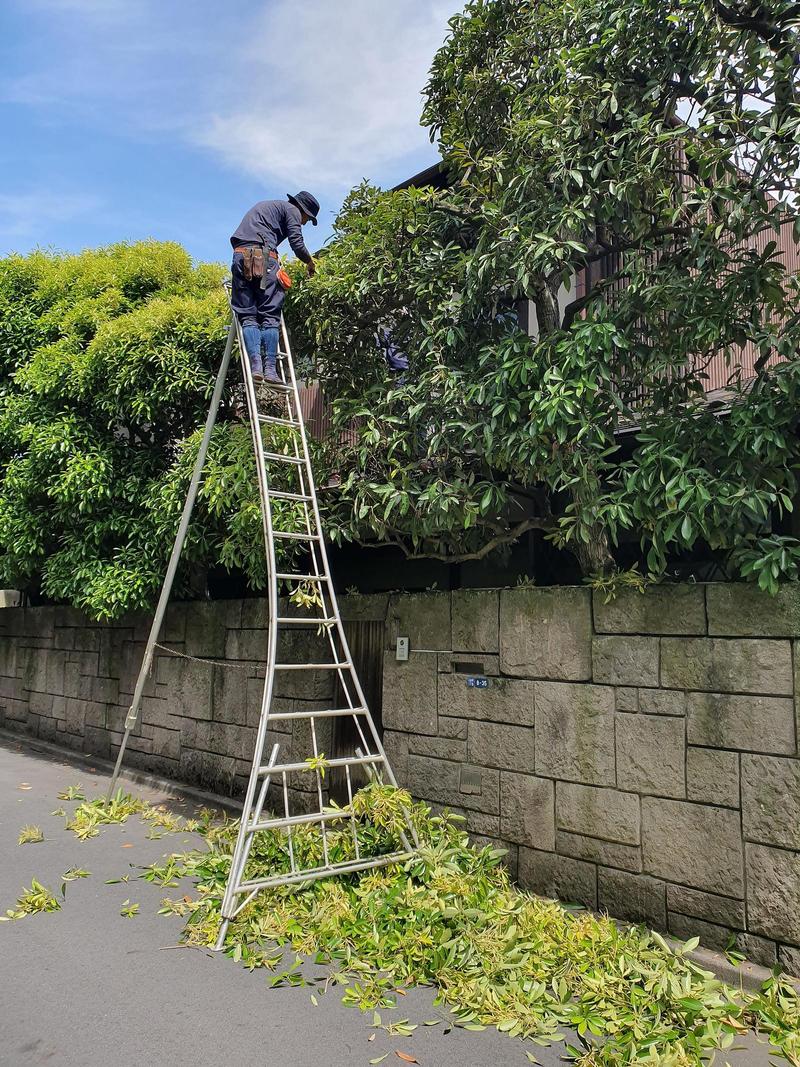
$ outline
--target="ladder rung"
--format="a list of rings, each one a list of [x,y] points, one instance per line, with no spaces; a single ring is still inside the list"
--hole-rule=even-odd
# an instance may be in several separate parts
[[[311,582],[326,582],[330,583],[330,577],[326,575],[306,574],[298,573],[276,573],[276,578],[282,580],[310,581]]]
[[[320,879],[335,874],[345,874],[378,867],[409,859],[411,854],[408,850],[388,854],[378,857],[343,863],[336,863],[323,867],[294,872],[290,874],[280,874],[267,878],[243,882],[233,890],[236,896],[279,885],[303,883]]]
[[[310,626],[327,626],[335,624],[337,620],[335,617],[328,618],[312,617],[276,617],[276,623],[287,625]]]
[[[273,529],[273,537],[280,539],[291,540],[313,540],[318,541],[321,535],[299,531],[279,531]]]
[[[258,421],[263,424],[275,425],[293,428],[300,428],[300,423],[294,420],[285,419],[273,416],[264,415],[258,414]]]
[[[280,462],[297,465],[303,465],[306,461],[304,457],[291,456],[264,451],[263,454],[265,460]]]
[[[248,825],[246,833],[254,833],[270,829],[327,822],[353,818],[352,812],[346,809],[337,811],[321,813],[320,812],[267,820]]]
[[[269,713],[269,721],[283,721],[301,719],[320,718],[343,717],[354,715],[362,715],[367,714],[368,709],[364,706],[356,706],[358,707],[346,708],[327,709],[319,711],[298,711]]]
[[[275,664],[274,670],[325,670],[352,669],[350,662],[344,661],[345,662],[327,663],[305,663],[283,664]]]
[[[288,393],[293,392],[293,387],[283,383],[269,382],[265,380],[263,383],[259,383],[260,387],[267,390],[287,392]]]
[[[269,494],[270,498],[301,502],[313,502],[313,497],[309,495],[293,493],[284,491],[278,491],[269,489]]]
[[[362,757],[348,757],[336,758],[325,761],[325,771],[331,768],[380,764],[385,762],[384,756],[376,754]],[[263,777],[267,775],[276,776],[284,773],[290,773],[310,770],[309,764],[305,762],[296,763],[264,765],[259,768],[259,775]]]

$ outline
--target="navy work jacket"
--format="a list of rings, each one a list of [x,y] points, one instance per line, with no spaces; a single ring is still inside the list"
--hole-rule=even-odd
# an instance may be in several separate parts
[[[254,205],[245,215],[231,239],[232,247],[244,244],[262,244],[266,250],[277,250],[279,245],[287,238],[292,249],[298,258],[308,263],[312,258],[303,240],[302,233],[301,212],[295,205],[287,201],[265,200]]]

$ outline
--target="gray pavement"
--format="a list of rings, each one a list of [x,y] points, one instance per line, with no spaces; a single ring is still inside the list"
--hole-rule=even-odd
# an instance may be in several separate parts
[[[383,1030],[370,1042],[372,1016],[340,1004],[340,992],[306,988],[269,989],[264,971],[250,973],[228,959],[209,952],[177,948],[182,919],[157,914],[161,896],[178,894],[136,879],[134,869],[199,840],[185,833],[148,841],[147,828],[135,817],[123,826],[107,827],[99,837],[82,843],[63,829],[63,819],[49,814],[63,803],[55,798],[68,785],[81,783],[88,798],[103,793],[107,776],[44,753],[24,743],[0,738],[0,914],[4,914],[33,876],[57,894],[63,872],[76,865],[91,871],[91,878],[69,883],[63,910],[0,924],[0,1065],[14,1067],[43,1064],[71,1067],[138,1067],[149,1064],[263,1065],[267,1067],[359,1067],[388,1052],[384,1067],[402,1064],[396,1049],[416,1058],[421,1067],[478,1067],[528,1064],[523,1045],[492,1030],[476,1033],[454,1028],[445,1036],[449,1013],[433,1005],[434,993],[428,989],[411,990],[394,1011],[380,1010],[384,1022],[405,1017],[416,1023],[439,1017],[444,1023],[434,1027],[419,1026],[411,1038],[391,1038]],[[768,1067],[769,1050],[752,1037],[744,1050],[717,1056],[719,1067]],[[139,785],[133,790],[153,802],[166,802],[191,816],[193,805]],[[24,824],[40,825],[46,837],[43,843],[18,846],[17,835]],[[543,1067],[564,1063],[561,1048],[542,1048],[535,1052]],[[140,913],[130,920],[119,915],[125,899],[140,903]],[[104,880],[132,874],[129,883],[106,885]],[[308,965],[307,974],[324,974],[324,969]]]

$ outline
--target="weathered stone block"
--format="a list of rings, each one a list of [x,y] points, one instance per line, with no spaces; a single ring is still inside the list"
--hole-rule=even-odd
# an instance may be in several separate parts
[[[55,627],[54,648],[61,650],[71,650],[74,648],[75,630],[70,627]]]
[[[411,733],[407,735],[409,752],[460,762],[465,762],[468,757],[466,740],[459,740],[442,737],[433,737],[425,735]]]
[[[216,721],[242,725],[247,724],[247,703],[249,674],[245,670],[216,666],[208,669],[213,671],[212,699],[213,705],[213,717]]]
[[[536,773],[543,776],[600,785],[616,785],[614,738],[614,690],[609,687],[548,682],[537,682],[535,692],[536,722]]]
[[[772,968],[777,960],[777,947],[774,941],[747,933],[739,933],[736,937],[735,948],[747,957],[749,962],[765,967]]]
[[[650,689],[640,689],[639,694],[639,709],[643,714],[673,716],[684,716],[686,709],[686,694],[676,690]]]
[[[88,652],[99,653],[100,645],[100,632],[98,628],[83,627],[76,631],[74,643],[74,649]]]
[[[472,762],[481,765],[516,771],[526,774],[533,772],[535,765],[534,727],[506,725],[472,720],[469,726],[468,739],[469,757]]]
[[[586,836],[557,831],[556,836],[556,850],[560,854],[636,873],[641,872],[642,866],[640,847],[620,844]]]
[[[415,797],[451,807],[479,810],[493,814],[499,814],[499,771],[465,765],[409,753],[407,765],[407,786]],[[471,792],[462,791],[462,769],[470,773],[463,783]]]
[[[242,600],[240,628],[244,629],[267,630],[269,622],[269,603],[267,597],[254,597]],[[280,602],[283,606],[278,613],[289,613],[289,605],[282,597]]]
[[[539,849],[550,850],[555,849],[554,803],[554,784],[551,780],[525,775],[503,772],[500,778],[501,815],[499,836],[516,843]]]
[[[251,763],[255,748],[256,731],[252,728],[213,722],[211,726],[209,750],[223,757],[234,757]],[[268,752],[265,752],[265,762],[268,757]]]
[[[495,653],[499,651],[499,590],[456,590],[451,593],[452,631],[452,649],[461,651]]]
[[[800,947],[800,853],[748,843],[746,847],[748,902],[748,931]]]
[[[592,644],[593,680],[598,683],[628,686],[657,686],[659,677],[659,638],[628,636],[594,637]]]
[[[224,643],[223,652],[224,658],[233,661],[250,661],[261,663],[265,661],[267,653],[267,631],[259,629],[228,630]]]
[[[85,729],[84,738],[84,751],[96,756],[103,758],[108,758],[112,755],[110,735],[108,731],[104,729],[87,725]],[[44,734],[40,730],[38,735],[47,739],[52,739]]]
[[[760,752],[794,755],[796,748],[794,703],[789,698],[744,696],[724,694],[690,693],[687,699],[688,739],[691,744],[728,749],[741,749]]]
[[[55,698],[53,694],[32,692],[29,696],[28,705],[28,709],[31,715],[36,715],[50,717],[59,717],[53,715],[53,704]]]
[[[212,719],[212,701],[213,671],[205,664],[182,659],[173,659],[171,663],[172,679],[170,690],[174,713],[191,718]]]
[[[689,746],[687,753],[687,795],[689,799],[698,802],[721,806],[738,807],[740,794],[739,783],[739,753]]]
[[[221,602],[194,602],[186,618],[186,629],[185,633],[186,651],[189,655],[204,657],[219,658],[226,656],[226,631]],[[241,657],[228,656],[228,658],[247,658]],[[260,658],[264,659],[263,652]]]
[[[725,950],[730,941],[733,931],[729,928],[700,919],[669,911],[668,916],[668,930],[671,935],[681,941],[687,941],[695,937],[699,937],[702,946],[720,951]]]
[[[556,788],[556,820],[558,828],[571,833],[601,838],[622,844],[638,845],[640,841],[640,801],[637,795],[616,790],[563,782],[558,782]]]
[[[800,637],[800,587],[795,583],[782,584],[775,595],[764,592],[757,585],[748,583],[709,583],[706,588],[709,631],[710,635],[723,635],[753,637]]]
[[[212,723],[207,720],[200,720],[188,718],[176,720],[180,722],[180,742],[182,754],[190,749],[203,750],[209,750],[212,746]]]
[[[373,594],[351,594],[338,596],[338,603],[341,617],[344,622],[386,622],[389,603],[389,593],[375,593]]]
[[[723,884],[734,896],[744,896],[743,855],[739,813],[727,809],[673,800],[645,797],[642,801],[642,835],[644,871],[666,880],[713,892]]]
[[[637,688],[633,687],[618,687],[615,692],[616,712],[633,713],[638,713],[639,709],[639,692]]]
[[[518,880],[522,887],[542,895],[568,903],[578,903],[590,908],[597,908],[597,878],[595,865],[553,853],[520,847]]]
[[[451,605],[449,593],[420,593],[416,594],[396,594],[390,598],[387,619],[387,649],[394,650],[397,636],[409,636],[411,650],[449,650],[453,648],[451,641]]]
[[[791,645],[789,641],[754,639],[732,639],[718,638],[694,639],[664,638],[661,643],[661,683],[663,687],[729,693],[753,693],[783,695],[791,695],[793,691],[792,680]]]
[[[616,726],[617,783],[621,789],[644,794],[682,798],[686,796],[684,720],[676,718],[642,715],[633,716],[619,715]]]
[[[501,668],[505,674],[546,679],[584,681],[591,677],[591,614],[589,590],[569,587],[504,589],[500,596],[500,632]]]
[[[462,740],[466,740],[468,735],[468,722],[463,719],[448,717],[440,714],[438,718],[439,736],[441,737]]]
[[[406,662],[396,662],[393,652],[384,653],[383,698],[383,721],[386,728],[413,733],[437,735],[437,662],[435,653],[416,653]]]
[[[409,752],[408,744],[409,735],[404,733],[386,730],[382,739],[383,746],[390,764],[400,787],[409,788],[407,765]]]
[[[500,677],[488,679],[488,688],[468,687],[467,676],[460,674],[438,674],[438,705],[440,713],[471,719],[483,720],[495,723],[507,723],[534,727],[535,682],[527,680]]]
[[[71,699],[65,700],[64,715],[64,720],[67,732],[78,735],[83,734],[86,711],[86,703],[82,701]],[[103,725],[103,720],[99,719],[99,724]],[[102,709],[107,706],[101,705]]]
[[[746,839],[760,843],[792,849],[800,850],[800,760],[743,753],[741,759],[742,788],[741,793],[743,832]]]
[[[704,892],[683,886],[669,885],[667,889],[667,905],[669,910],[711,922],[735,928],[745,928],[745,908],[744,901],[713,893]]]
[[[91,685],[92,699],[99,702],[106,703],[119,703],[119,681],[115,678],[100,678],[96,677],[91,679]],[[61,690],[63,693],[63,685]]]
[[[663,585],[648,589],[643,593],[633,590],[623,590],[607,604],[601,595],[595,594],[593,600],[595,627],[599,633],[657,634],[676,635],[698,635],[706,633],[706,626],[703,587],[690,585]]]
[[[643,875],[605,868],[600,868],[598,874],[598,906],[613,917],[662,929],[666,927],[665,885],[662,881]]]
[[[499,840],[501,836],[500,829],[500,816],[498,815],[475,811],[470,811],[465,814],[467,830],[472,834],[479,834]]]
[[[180,738],[180,732],[177,730],[166,729],[161,727],[154,728],[153,744],[152,749],[154,753],[167,759],[176,760],[180,758],[181,749]]]
[[[81,675],[79,663],[69,663],[65,664],[63,696],[86,700],[91,699],[92,685],[93,678],[85,675]]]
[[[778,961],[780,966],[784,972],[796,978],[800,978],[800,949],[785,945],[778,946]]]
[[[44,649],[25,647],[20,649],[19,661],[24,689],[31,691],[47,692],[47,663],[48,651]]]

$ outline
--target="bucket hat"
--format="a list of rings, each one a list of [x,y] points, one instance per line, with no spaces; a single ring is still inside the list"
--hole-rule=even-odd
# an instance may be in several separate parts
[[[311,219],[314,225],[317,226],[317,216],[320,209],[320,205],[318,201],[310,192],[303,190],[294,195],[286,193],[288,200],[307,214]]]

